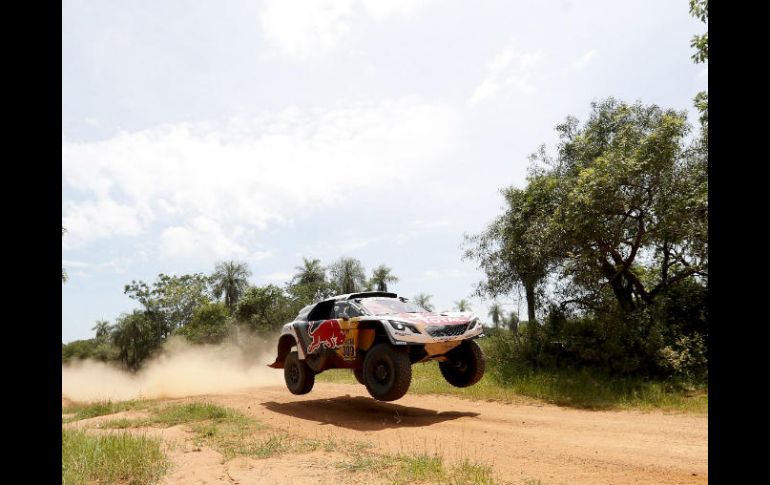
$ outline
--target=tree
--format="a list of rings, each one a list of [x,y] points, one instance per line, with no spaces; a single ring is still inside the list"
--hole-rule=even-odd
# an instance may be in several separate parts
[[[155,333],[158,343],[176,329],[187,324],[192,318],[195,308],[209,301],[207,290],[209,279],[202,274],[171,276],[161,273],[153,284],[152,288],[143,281],[135,281],[125,286],[124,291],[129,297],[138,301],[143,305],[147,318],[153,322],[156,328]]]
[[[400,279],[392,274],[392,269],[383,264],[374,269],[369,285],[378,291],[388,291],[388,283],[396,283]]]
[[[362,290],[367,284],[364,266],[358,259],[342,257],[329,267],[329,271],[331,275],[331,282],[341,294],[354,293]]]
[[[653,106],[629,105],[610,98],[599,103],[593,103],[591,116],[581,128],[573,117],[558,128],[562,138],[555,161],[545,156],[541,161],[552,166],[533,179],[553,180],[557,203],[544,233],[564,244],[566,257],[561,275],[568,278],[591,297],[574,299],[577,304],[590,304],[607,285],[623,311],[627,313],[652,302],[655,297],[672,285],[687,277],[707,277],[707,230],[708,226],[707,175],[697,156],[683,144],[688,129],[685,114]]]
[[[459,312],[463,312],[468,311],[471,309],[470,305],[468,301],[464,299],[455,302],[455,307]]]
[[[97,340],[101,340],[105,339],[109,337],[111,331],[111,327],[108,321],[102,320],[98,320],[95,325],[95,326],[91,329],[95,331],[95,335]]]
[[[295,285],[311,285],[326,282],[326,274],[319,259],[313,259],[311,260],[303,257],[303,265],[295,267],[297,272],[292,278],[291,283]]]
[[[336,291],[326,277],[326,272],[318,259],[308,259],[303,257],[303,264],[299,266],[295,267],[296,271],[290,282],[286,286],[286,292],[291,298],[293,311],[297,311],[301,308],[307,305],[334,295]]]
[[[103,362],[106,362],[118,360],[118,350],[110,341],[103,339],[88,339],[74,341],[67,344],[62,344],[62,363],[67,363],[76,359],[91,359]]]
[[[246,263],[231,261],[217,263],[213,274],[211,275],[212,293],[216,299],[220,299],[224,294],[224,302],[228,309],[233,311],[238,300],[248,286],[247,278],[252,275]]]
[[[506,212],[497,218],[480,234],[465,237],[467,249],[464,253],[464,259],[476,259],[487,278],[477,286],[476,295],[496,297],[511,293],[518,287],[524,287],[529,320],[535,322],[538,290],[549,273],[560,261],[563,250],[560,239],[548,234],[548,221],[556,208],[555,180],[549,177],[530,175],[526,189],[507,187],[501,191],[507,205]]]
[[[695,48],[696,50],[692,57],[696,63],[700,63],[707,62],[708,58],[708,31],[703,34],[694,36],[691,42],[691,47]],[[690,0],[690,14],[701,21],[706,24],[708,23],[708,0]]]
[[[433,311],[434,307],[430,301],[433,295],[423,294],[425,293],[420,293],[412,298],[412,301],[419,306],[429,311]]]
[[[690,45],[695,49],[695,53],[691,56],[695,63],[706,63],[708,60],[708,30],[703,34],[694,36]],[[700,119],[703,133],[707,144],[708,118],[708,92],[702,91],[695,96],[695,106],[701,114]],[[708,0],[690,0],[690,14],[704,23],[708,24]]]
[[[271,284],[263,287],[251,287],[247,289],[236,307],[235,316],[237,320],[246,324],[251,328],[262,333],[267,333],[280,329],[283,324],[296,315],[290,314],[293,310],[287,297],[278,286]]]
[[[62,268],[62,283],[66,282],[68,278],[68,276],[64,268]],[[66,231],[66,229],[63,225],[62,227],[62,237],[63,237]]]
[[[156,326],[146,313],[140,310],[135,310],[131,313],[121,315],[117,320],[111,336],[112,341],[119,351],[118,358],[131,370],[137,370],[141,365],[159,345]]]
[[[490,306],[488,314],[492,319],[493,324],[495,328],[498,328],[500,323],[504,318],[502,306],[497,302],[493,302]]]
[[[194,310],[192,319],[187,325],[176,330],[175,333],[185,336],[190,342],[201,344],[215,344],[220,342],[227,336],[229,329],[228,323],[229,313],[227,306],[224,303],[218,302],[202,304]]]

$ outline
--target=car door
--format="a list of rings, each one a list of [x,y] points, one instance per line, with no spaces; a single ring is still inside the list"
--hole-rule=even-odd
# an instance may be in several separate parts
[[[335,301],[320,302],[308,315],[308,322],[304,332],[303,338],[306,338],[307,345],[306,350],[308,354],[313,354],[321,352],[325,350],[333,350],[339,348],[344,343],[345,335],[340,325],[340,320],[334,317],[334,313]]]

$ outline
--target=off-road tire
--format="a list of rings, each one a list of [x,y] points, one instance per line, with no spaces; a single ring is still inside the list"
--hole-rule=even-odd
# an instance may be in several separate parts
[[[365,385],[366,385],[365,382],[363,374],[363,368],[359,368],[357,369],[353,369],[353,374],[356,379],[360,384]]]
[[[299,360],[298,355],[296,351],[292,351],[287,356],[284,363],[284,375],[286,384],[291,393],[298,395],[306,394],[310,392],[314,386],[315,374],[307,365],[304,361]]]
[[[375,346],[367,352],[363,365],[363,373],[364,383],[368,391],[373,398],[380,401],[394,401],[404,396],[410,385],[412,371],[408,353],[404,350],[396,348],[389,344],[383,343]]]
[[[447,382],[456,387],[468,387],[476,383],[483,377],[485,370],[485,358],[482,350],[474,340],[465,340],[457,347],[451,350],[447,355],[449,360],[445,362],[439,362],[439,367],[442,374]]]

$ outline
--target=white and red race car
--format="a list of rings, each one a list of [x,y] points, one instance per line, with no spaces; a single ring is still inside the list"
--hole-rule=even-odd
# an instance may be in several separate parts
[[[336,296],[303,308],[294,320],[284,325],[277,346],[277,359],[269,366],[277,369],[283,368],[287,387],[293,394],[306,394],[312,390],[316,374],[332,368],[350,368],[360,383],[365,385],[371,396],[380,401],[391,401],[401,398],[407,391],[411,382],[411,364],[436,360],[445,379],[454,386],[465,387],[475,384],[482,378],[485,368],[484,354],[474,339],[483,336],[483,326],[472,312],[430,312],[395,293],[371,291]]]

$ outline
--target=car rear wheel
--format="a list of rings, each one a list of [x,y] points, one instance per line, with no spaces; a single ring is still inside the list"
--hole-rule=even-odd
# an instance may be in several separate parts
[[[444,362],[439,362],[439,367],[442,374],[447,382],[456,387],[468,387],[478,382],[483,376],[485,369],[485,358],[482,350],[474,340],[464,340],[462,344],[450,351],[447,355],[448,361]]]
[[[294,351],[289,353],[285,360],[284,367],[284,375],[286,384],[291,393],[299,395],[306,394],[311,391],[314,385],[315,373],[307,365],[304,361],[299,360],[297,352]]]
[[[363,370],[364,369],[361,368],[357,369],[353,369],[353,373],[356,379],[360,384],[365,385],[365,382],[363,374]]]
[[[368,391],[372,397],[380,401],[392,401],[403,397],[411,384],[411,365],[408,354],[404,350],[395,348],[388,344],[378,344],[368,351],[364,360],[363,371],[363,379]]]

